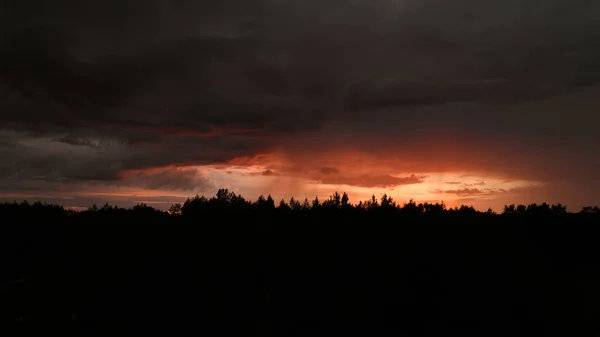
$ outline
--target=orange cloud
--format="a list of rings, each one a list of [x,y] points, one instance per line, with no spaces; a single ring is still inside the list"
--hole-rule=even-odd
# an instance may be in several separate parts
[[[182,126],[166,125],[147,125],[127,123],[104,122],[100,124],[113,128],[116,128],[141,131],[142,132],[157,134],[164,136],[177,137],[193,136],[203,138],[207,138],[225,135],[245,137],[250,137],[254,136],[258,137],[262,129],[258,128],[250,128],[232,125],[228,126],[216,127],[212,125],[208,125],[204,128],[194,127],[194,128]]]

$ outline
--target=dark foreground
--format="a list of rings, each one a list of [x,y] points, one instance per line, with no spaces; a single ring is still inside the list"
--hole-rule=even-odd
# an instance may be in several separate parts
[[[600,279],[599,252],[600,216],[596,214],[508,214],[500,215],[466,212],[414,212],[385,209],[365,210],[354,209],[282,210],[283,209],[217,208],[176,217],[153,211],[65,213],[59,210],[31,211],[4,210],[1,231],[1,318],[2,336],[149,336],[542,336],[597,336],[600,331]]]

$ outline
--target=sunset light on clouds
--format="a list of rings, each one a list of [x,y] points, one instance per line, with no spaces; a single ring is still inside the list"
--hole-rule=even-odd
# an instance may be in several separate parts
[[[197,2],[135,1],[107,1],[89,6],[76,1],[62,0],[57,8],[15,4],[10,16],[0,14],[0,200],[40,200],[77,208],[108,203],[129,206],[142,202],[164,209],[197,194],[211,196],[224,187],[251,199],[270,194],[277,200],[325,198],[336,191],[349,193],[352,203],[385,193],[400,201],[443,201],[450,206],[468,204],[482,210],[514,203],[560,202],[574,209],[600,202],[600,141],[598,105],[600,101],[600,50],[594,42],[599,26],[592,13],[600,12],[600,6],[592,2],[571,6],[565,1],[532,1],[538,5],[515,10],[509,2],[483,3],[472,1],[332,1],[249,2],[228,0],[210,5]],[[60,12],[61,24],[52,25],[48,19]],[[98,19],[114,15],[114,20]]]
[[[599,336],[600,230],[600,0],[5,0],[0,7],[0,268],[1,321],[12,332],[0,335],[111,336],[116,330],[128,336],[165,335],[294,337],[311,336]]]

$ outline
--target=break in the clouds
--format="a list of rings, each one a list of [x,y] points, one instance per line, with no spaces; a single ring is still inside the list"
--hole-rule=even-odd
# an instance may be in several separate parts
[[[140,0],[58,1],[8,1],[0,15],[0,188],[15,196],[38,184],[41,194],[52,186],[70,186],[58,194],[77,195],[77,187],[130,185],[143,190],[210,193],[225,185],[244,193],[259,193],[258,183],[273,189],[272,194],[315,193],[314,182],[333,188],[354,188],[358,195],[392,189],[398,198],[407,199],[426,190],[457,191],[441,195],[465,195],[492,203],[484,187],[509,190],[516,186],[489,186],[506,180],[537,187],[523,195],[530,201],[558,201],[574,207],[600,202],[600,184],[596,174],[600,164],[599,114],[597,110],[600,94],[600,4],[587,0],[515,0],[498,2],[419,0],[252,1],[226,0],[217,2]],[[465,174],[477,175],[480,181],[462,181]],[[246,170],[239,175],[220,174],[236,168]],[[257,163],[242,158],[268,158]]]

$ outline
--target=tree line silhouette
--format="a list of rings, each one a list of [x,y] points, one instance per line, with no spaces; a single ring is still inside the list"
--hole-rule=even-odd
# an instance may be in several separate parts
[[[484,212],[477,210],[471,206],[464,205],[453,207],[447,207],[444,202],[438,203],[416,203],[413,199],[400,205],[392,198],[385,194],[379,199],[374,195],[369,199],[352,204],[347,193],[341,193],[336,192],[322,202],[318,197],[309,201],[308,197],[301,201],[293,197],[287,202],[283,199],[277,204],[270,194],[266,197],[261,195],[257,200],[253,202],[227,189],[219,189],[215,196],[209,198],[197,195],[193,198],[189,198],[183,203],[175,203],[166,211],[161,211],[142,202],[130,208],[124,208],[113,205],[107,203],[100,207],[95,204],[83,211],[72,210],[59,205],[43,203],[38,201],[31,203],[27,201],[17,202],[5,202],[0,205],[0,212],[4,218],[15,216],[17,221],[20,215],[25,218],[41,214],[45,217],[63,218],[80,216],[84,218],[109,215],[134,216],[142,218],[154,217],[165,220],[166,216],[202,217],[204,214],[225,211],[230,212],[249,212],[276,211],[282,214],[286,212],[298,212],[343,211],[347,212],[386,211],[410,216],[423,215],[471,215],[488,216],[492,215],[515,216],[535,216],[558,217],[578,214],[583,215],[600,215],[600,208],[596,206],[586,206],[576,213],[568,212],[566,205],[558,204],[550,205],[546,203],[523,205],[506,205],[500,213],[494,212],[491,208]]]
[[[346,193],[335,193],[326,199],[279,201],[267,196],[251,201],[223,188],[213,197],[196,196],[162,211],[142,203],[127,209],[104,204],[80,212],[41,202],[0,203],[0,330],[1,335],[43,335],[104,336],[118,332],[126,335],[297,336],[341,335],[364,336],[508,336],[592,336],[600,332],[596,323],[600,313],[599,262],[600,209],[590,206],[570,213],[563,204],[507,205],[501,212],[479,211],[470,206],[448,207],[443,203],[398,202],[386,195],[352,204]]]

